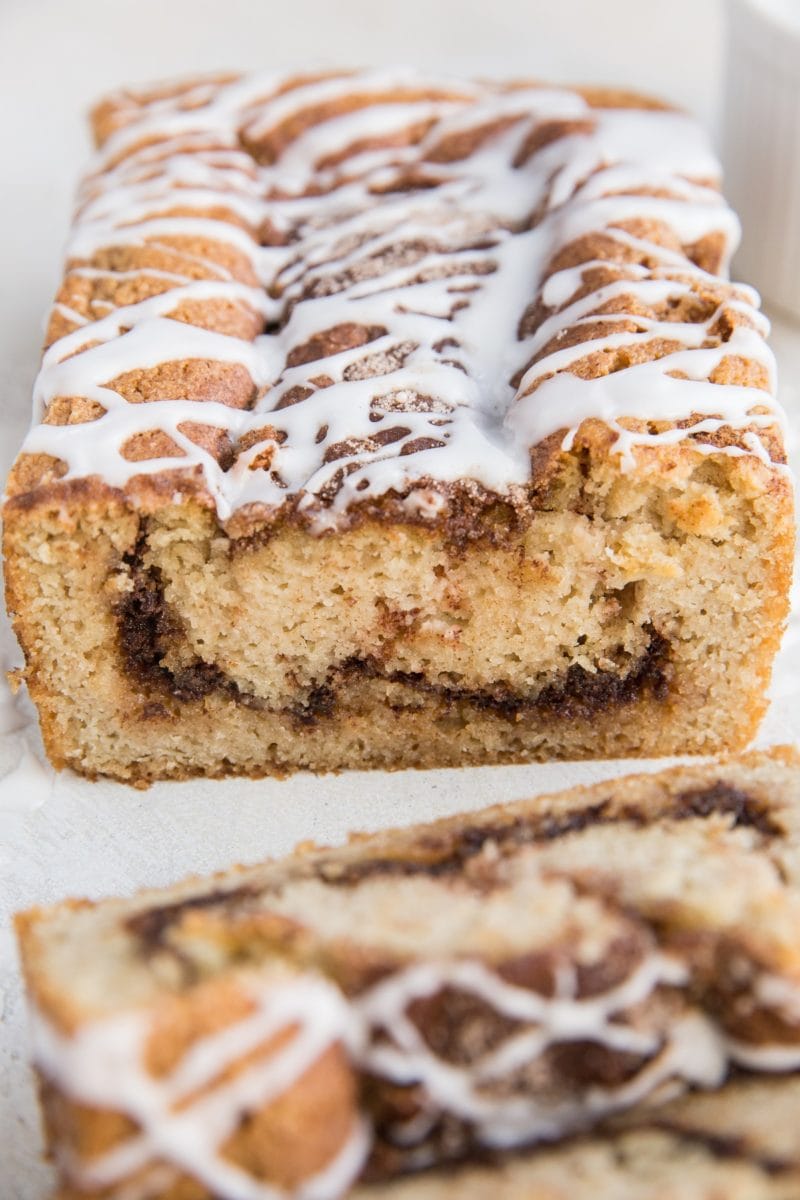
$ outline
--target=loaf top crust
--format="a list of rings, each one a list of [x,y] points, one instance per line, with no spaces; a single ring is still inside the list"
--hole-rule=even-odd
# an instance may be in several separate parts
[[[412,519],[435,521],[457,493],[528,506],[582,439],[594,439],[624,470],[683,451],[746,459],[768,471],[783,461],[782,416],[775,400],[774,366],[755,292],[725,280],[739,225],[718,192],[718,164],[691,118],[643,97],[610,91],[428,77],[406,69],[308,75],[219,76],[115,94],[96,107],[92,119],[98,150],[81,188],[63,283],[51,314],[43,363],[35,387],[35,419],[8,488],[22,503],[82,481],[156,505],[188,491],[214,506],[223,522],[238,514],[296,514],[319,531],[343,524],[356,512],[389,504]]]

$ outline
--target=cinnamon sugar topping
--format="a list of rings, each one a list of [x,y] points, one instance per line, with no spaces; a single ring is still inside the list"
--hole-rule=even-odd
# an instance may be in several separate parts
[[[113,487],[169,469],[200,478],[223,520],[244,505],[272,511],[290,503],[320,529],[343,521],[352,503],[466,481],[512,499],[531,483],[531,448],[561,430],[566,450],[582,421],[599,417],[615,431],[624,467],[633,465],[635,447],[690,438],[702,453],[770,455],[762,432],[783,421],[774,397],[774,367],[754,292],[724,280],[739,224],[716,190],[717,166],[701,132],[687,116],[627,98],[626,107],[598,107],[577,90],[430,79],[405,70],[304,78],[270,75],[206,82],[191,88],[112,97],[98,112],[102,145],[82,187],[65,280],[52,315],[49,345],[35,389],[36,420],[23,451],[65,463],[64,477],[99,476]],[[188,436],[201,402],[206,437]]]

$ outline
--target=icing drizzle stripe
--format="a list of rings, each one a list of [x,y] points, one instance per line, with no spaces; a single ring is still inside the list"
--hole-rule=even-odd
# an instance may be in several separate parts
[[[320,528],[337,523],[357,500],[465,480],[512,498],[531,482],[530,447],[562,430],[566,449],[583,420],[597,416],[615,430],[624,469],[635,464],[635,449],[731,427],[744,431],[732,447],[693,443],[701,453],[753,454],[770,463],[762,428],[784,428],[775,393],[774,364],[756,294],[723,279],[739,235],[737,220],[715,189],[719,168],[696,124],[680,112],[594,108],[576,91],[429,78],[401,69],[302,81],[270,74],[215,84],[121,109],[131,117],[98,151],[80,193],[66,281],[106,279],[110,289],[150,277],[168,289],[128,304],[98,299],[87,316],[62,297],[56,312],[74,328],[47,350],[35,388],[35,423],[23,450],[63,459],[68,479],[93,474],[122,489],[135,476],[175,468],[200,471],[222,519],[246,504],[274,510],[291,500]],[[254,392],[241,407],[200,403],[189,395],[159,394],[155,403],[131,404],[107,385],[122,374],[191,359],[245,368]],[[261,316],[265,330],[252,341],[189,325],[173,315],[184,302],[245,307]],[[64,396],[94,401],[101,415],[73,428],[41,423],[51,401]],[[198,419],[225,432],[233,457],[223,465],[177,428]],[[588,355],[642,347],[645,361],[580,379],[574,370]],[[170,433],[176,455],[130,462],[123,451],[129,439],[156,429]],[[732,357],[760,368],[763,388],[711,382],[709,375]],[[309,339],[356,327],[363,331],[345,349],[297,356]],[[626,419],[674,424],[696,418],[694,431],[639,432],[626,427]],[[705,241],[718,246],[720,276],[705,273],[690,257]],[[559,267],[560,258],[587,237],[604,252]],[[566,329],[579,335],[584,325],[593,336],[556,345]],[[538,303],[540,314],[530,332],[523,331],[525,314]],[[716,297],[698,318],[691,301]],[[676,320],[669,311],[683,303],[690,315]],[[673,343],[670,353],[647,351],[655,343]]]

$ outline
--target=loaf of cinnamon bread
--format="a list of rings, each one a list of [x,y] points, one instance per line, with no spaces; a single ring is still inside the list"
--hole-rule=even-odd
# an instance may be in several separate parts
[[[35,421],[10,478],[4,521],[8,598],[50,759],[84,773],[129,780],[366,767],[440,766],[535,759],[706,752],[743,746],[757,726],[786,611],[792,542],[791,493],[765,323],[753,291],[726,278],[739,226],[718,192],[718,168],[702,134],[686,115],[628,93],[380,72],[220,77],[115,94],[93,113],[98,152],[84,181],[35,393]]]
[[[48,1141],[68,1200],[272,1200],[278,1194],[334,1200],[360,1178],[365,1186],[480,1158],[501,1165],[397,1184],[397,1196],[484,1195],[496,1170],[500,1197],[602,1196],[566,1187],[570,1175],[590,1178],[593,1161],[619,1186],[613,1197],[778,1196],[772,1178],[800,1178],[800,755],[781,748],[769,753],[618,780],[405,829],[357,837],[338,849],[308,848],[286,859],[101,903],[74,901],[19,916],[18,929],[32,1012],[34,1063],[39,1074]],[[676,1188],[683,1151],[708,1190]],[[720,1190],[727,1178],[743,1181],[741,1192]]]

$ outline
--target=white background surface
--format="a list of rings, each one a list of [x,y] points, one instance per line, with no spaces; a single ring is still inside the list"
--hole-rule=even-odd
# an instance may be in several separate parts
[[[364,0],[0,0],[0,478],[4,476],[27,424],[30,387],[36,370],[43,317],[56,285],[75,181],[89,150],[82,112],[95,97],[118,84],[205,69],[403,61],[439,68],[623,84],[655,91],[694,110],[715,131],[717,124],[723,54],[723,4],[712,0],[550,0],[406,0],[390,5]],[[37,1114],[25,1056],[24,1013],[8,916],[12,910],[74,894],[100,896],[287,851],[299,839],[340,840],[348,830],[411,821],[620,773],[632,764],[592,763],[396,774],[354,774],[318,779],[301,775],[283,782],[197,782],[156,786],[144,793],[107,783],[95,785],[36,766],[30,752],[40,754],[35,726],[25,726],[25,702],[15,708],[0,689],[0,1060],[0,1200],[45,1200],[51,1173],[40,1162]],[[792,623],[776,672],[771,709],[758,743],[800,739],[800,628]],[[797,431],[800,427],[800,328],[778,320],[773,341],[781,371],[781,394]],[[13,769],[28,754],[26,770]]]

